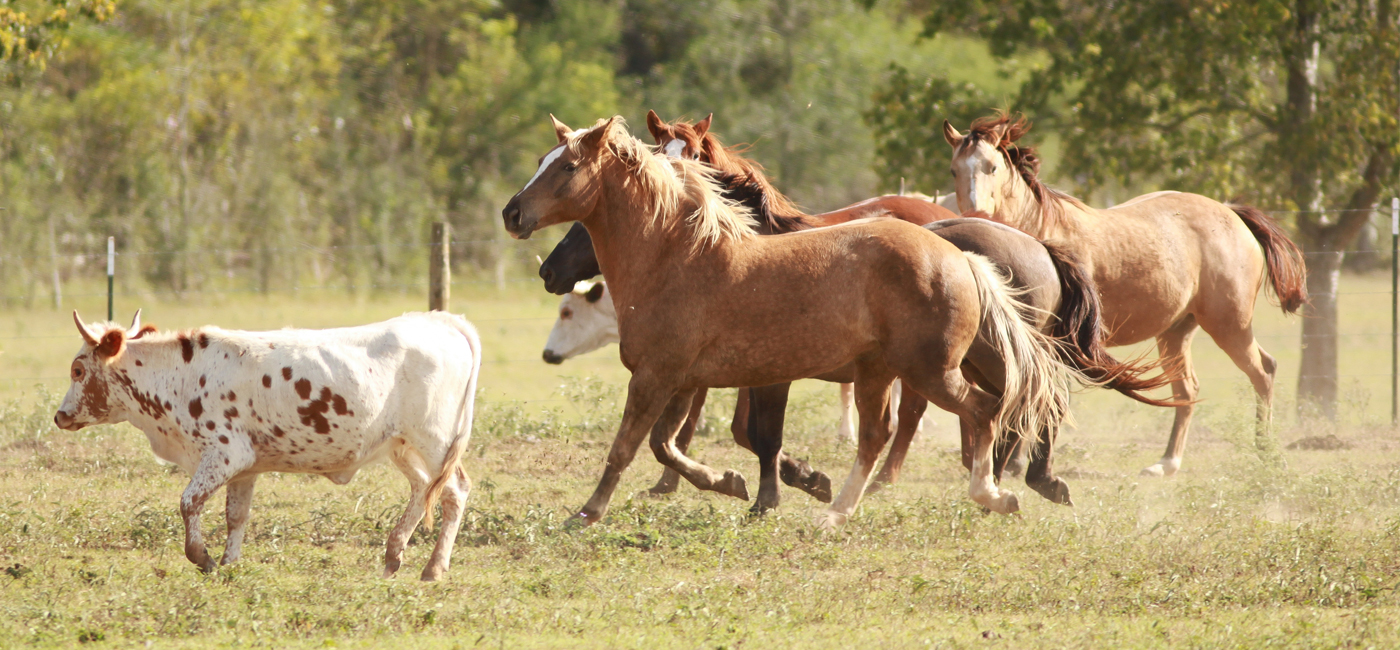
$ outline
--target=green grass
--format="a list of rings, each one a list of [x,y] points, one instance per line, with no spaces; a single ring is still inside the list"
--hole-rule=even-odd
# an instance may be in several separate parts
[[[153,459],[141,434],[125,425],[61,433],[49,423],[77,337],[65,312],[38,310],[0,316],[0,379],[55,377],[5,382],[0,419],[0,647],[108,645],[320,647],[923,647],[1395,647],[1400,642],[1400,444],[1388,424],[1388,340],[1355,336],[1344,341],[1344,424],[1297,426],[1290,407],[1297,371],[1297,324],[1261,305],[1258,333],[1283,364],[1277,445],[1256,452],[1244,379],[1202,335],[1195,346],[1205,396],[1181,474],[1170,480],[1141,479],[1136,472],[1160,456],[1171,414],[1100,391],[1076,396],[1077,428],[1062,435],[1058,468],[1074,490],[1075,508],[1055,507],[1009,479],[1025,510],[1019,518],[986,515],[966,498],[966,476],[955,457],[956,427],[940,414],[915,444],[901,484],[869,497],[851,522],[835,534],[819,534],[810,523],[816,502],[790,489],[776,514],[752,520],[744,503],[690,489],[660,500],[629,498],[652,483],[659,469],[644,451],[623,481],[607,521],[584,531],[565,531],[561,523],[592,491],[617,419],[626,378],[612,348],[555,368],[537,360],[556,302],[532,285],[517,295],[459,291],[453,306],[478,324],[486,347],[481,416],[465,466],[476,484],[450,572],[440,584],[415,581],[436,534],[419,529],[398,579],[378,578],[384,540],[406,497],[406,482],[388,466],[372,467],[346,487],[299,475],[267,475],[260,479],[242,562],[210,576],[201,575],[183,557],[177,502],[187,477]],[[331,326],[386,318],[422,305],[418,298],[206,297],[189,303],[147,302],[145,319],[168,329],[214,322],[227,327]],[[789,415],[788,450],[841,477],[852,451],[835,441],[835,388],[807,381],[796,391]],[[694,458],[757,476],[752,457],[724,437],[733,391],[716,391]],[[1386,331],[1389,305],[1380,279],[1346,278],[1342,328],[1354,334]],[[1318,433],[1334,433],[1352,447],[1337,451],[1291,451],[1282,445]],[[212,551],[222,549],[222,504],[215,500],[203,520]],[[91,319],[105,307],[78,304]]]

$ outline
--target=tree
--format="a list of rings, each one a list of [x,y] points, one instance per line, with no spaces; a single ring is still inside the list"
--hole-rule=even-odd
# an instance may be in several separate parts
[[[35,5],[32,17],[31,12],[9,6],[0,6],[0,61],[13,62],[42,66],[47,58],[53,56],[62,46],[62,36],[76,20],[89,20],[95,22],[104,22],[110,19],[115,11],[115,0],[59,0],[50,3],[46,11]]]
[[[1285,213],[1307,256],[1311,302],[1305,313],[1299,399],[1327,417],[1335,415],[1337,388],[1337,290],[1342,257],[1382,196],[1400,189],[1400,39],[1393,0],[1278,0],[1249,3],[1212,0],[1116,2],[1107,0],[977,0],[914,5],[925,12],[926,35],[954,28],[983,36],[1001,58],[1043,52],[1049,62],[1022,83],[1013,106],[1035,117],[1039,129],[1059,132],[1065,141],[1060,173],[1087,194],[1118,187],[1178,189],[1226,198],[1237,197]],[[938,138],[931,125],[920,125],[917,133],[889,131],[886,136]]]

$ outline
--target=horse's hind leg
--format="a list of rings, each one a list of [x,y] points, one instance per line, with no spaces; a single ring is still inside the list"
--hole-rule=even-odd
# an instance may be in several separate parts
[[[685,422],[675,438],[676,447],[683,453],[688,452],[688,448],[701,417],[708,389],[702,388],[697,390],[692,403],[690,411]],[[650,496],[659,496],[672,493],[677,489],[680,476],[675,470],[664,466],[662,474],[655,485],[643,494]]]
[[[1050,501],[1064,505],[1073,506],[1068,485],[1053,474],[1053,453],[1055,429],[1047,428],[1027,449],[1030,460],[1025,476],[1026,485]]]
[[[1180,360],[1181,378],[1172,382],[1173,399],[1186,404],[1175,408],[1175,418],[1165,454],[1157,463],[1144,469],[1141,474],[1145,476],[1172,476],[1179,469],[1194,410],[1194,402],[1199,392],[1199,384],[1190,355],[1190,344],[1198,325],[1194,316],[1188,316],[1157,337],[1160,358],[1169,363],[1173,360]]]
[[[823,503],[828,503],[832,500],[830,478],[822,472],[813,470],[805,461],[794,458],[780,449],[777,452],[778,474],[781,481],[785,484],[803,491]],[[756,422],[749,414],[760,408],[767,408],[756,403],[755,389],[741,388],[738,392],[734,418],[731,428],[733,439],[740,446],[758,454],[753,443],[750,439],[750,429],[756,426]],[[787,393],[784,389],[782,400],[778,407],[784,414]],[[781,442],[781,430],[779,431],[779,442]],[[778,425],[781,429],[781,418]]]
[[[1262,446],[1271,432],[1271,409],[1277,366],[1275,359],[1260,347],[1252,332],[1252,326],[1246,324],[1242,326],[1235,322],[1228,322],[1222,327],[1210,320],[1203,319],[1202,327],[1231,359],[1239,369],[1247,375],[1256,393],[1256,441]]]
[[[839,393],[841,413],[841,418],[838,427],[837,438],[839,442],[847,442],[854,443],[856,439],[855,426],[854,387],[853,383],[840,383],[839,388]]]
[[[675,470],[699,489],[713,491],[745,500],[749,499],[746,483],[742,475],[732,470],[721,473],[689,458],[676,447],[675,438],[691,407],[694,390],[678,392],[667,404],[651,431],[651,449],[659,462]]]
[[[893,485],[898,479],[910,446],[918,430],[928,404],[927,400],[913,390],[904,390],[898,407],[897,430],[884,463],[866,492],[871,494],[886,485]]]
[[[855,385],[856,403],[859,414],[858,446],[855,462],[842,489],[826,511],[819,516],[818,525],[824,528],[831,528],[843,524],[854,511],[863,495],[866,484],[877,460],[890,435],[890,411],[889,407],[890,389],[895,375],[883,363],[877,364],[867,363],[858,369]]]

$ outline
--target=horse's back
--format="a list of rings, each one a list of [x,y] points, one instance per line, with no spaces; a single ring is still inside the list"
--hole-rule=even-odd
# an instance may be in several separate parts
[[[1030,235],[1005,225],[980,218],[961,217],[928,224],[925,228],[950,242],[959,250],[978,254],[988,258],[1009,276],[1011,285],[1018,290],[1026,292],[1022,299],[1027,304],[1049,315],[1059,304],[1059,277],[1053,261],[1042,243]]]

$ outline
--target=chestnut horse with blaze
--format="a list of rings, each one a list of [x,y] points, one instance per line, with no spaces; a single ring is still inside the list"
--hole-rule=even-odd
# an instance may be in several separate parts
[[[504,227],[516,238],[528,238],[536,229],[575,220],[587,227],[618,314],[622,360],[632,373],[622,420],[600,483],[576,518],[589,524],[604,516],[621,474],[650,430],[654,455],[699,488],[747,498],[743,477],[732,470],[721,473],[685,457],[673,441],[699,388],[760,386],[819,376],[853,364],[859,425],[857,456],[845,485],[819,521],[826,526],[840,525],[855,511],[879,453],[889,437],[889,391],[896,376],[908,387],[971,424],[973,464],[968,492],[975,502],[1001,514],[1019,510],[1016,494],[998,487],[992,473],[992,451],[1002,431],[1037,432],[1062,422],[1068,410],[1068,379],[1078,373],[1058,360],[1053,341],[1023,322],[1006,279],[983,257],[964,253],[926,230],[895,219],[863,220],[840,226],[771,237],[756,237],[748,212],[724,200],[703,164],[664,157],[629,134],[616,116],[580,132],[554,121],[559,144],[543,156],[536,174],[503,208]],[[1001,355],[1007,385],[1001,399],[965,380],[962,364],[974,340],[981,336]],[[766,473],[775,471],[775,449],[758,449]]]

